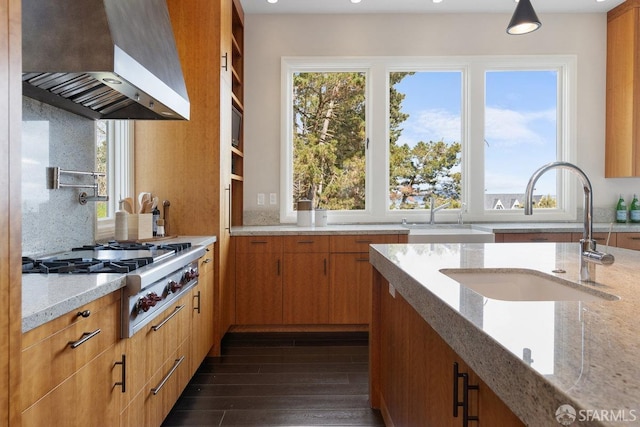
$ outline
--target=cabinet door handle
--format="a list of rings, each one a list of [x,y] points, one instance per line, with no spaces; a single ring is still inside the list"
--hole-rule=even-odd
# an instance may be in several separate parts
[[[183,361],[185,357],[186,356],[183,356],[178,359],[176,359],[172,368],[169,372],[156,387],[151,389],[151,391],[153,395],[157,395],[165,384],[173,374],[178,367]]]
[[[102,331],[99,329],[94,330],[96,331],[90,332],[84,332],[82,336],[83,337],[78,340],[69,342],[69,346],[73,349],[75,349],[100,333]]]
[[[184,308],[184,305],[179,306],[175,307],[174,312],[165,319],[159,324],[158,325],[152,326],[153,331],[157,331],[162,327],[180,311]]]
[[[222,59],[224,60],[223,65],[220,67],[225,70],[223,71],[228,71],[228,53],[224,53],[226,54],[222,55]]]
[[[458,418],[458,408],[462,406],[463,420],[462,427],[468,427],[470,421],[474,421],[479,422],[479,416],[469,416],[469,390],[479,390],[479,385],[469,385],[469,378],[468,373],[463,373],[459,372],[459,367],[457,362],[453,362],[453,416]],[[459,395],[459,389],[458,387],[460,378],[462,378],[463,384],[463,391],[462,402],[458,401]]]
[[[326,277],[327,273],[327,260],[325,257],[324,262],[324,274]]]
[[[232,202],[231,185],[224,189],[226,190],[224,191],[228,193],[228,204],[227,209],[228,211],[227,224],[225,224],[225,230],[230,232],[232,221],[231,214],[232,216]]]
[[[279,258],[277,261],[277,275],[280,276],[280,270],[281,266],[280,263],[281,265]]]
[[[126,392],[126,355],[122,353],[121,360],[122,361],[116,362],[115,361],[115,365],[122,365],[121,381],[115,383],[115,386],[121,386],[121,392],[124,393]]]
[[[202,313],[201,312],[201,294],[199,290],[197,294],[198,295],[194,295],[193,298],[198,300],[198,305],[193,309],[197,311],[198,314]]]
[[[548,241],[549,239],[545,237],[535,237],[528,239],[533,242],[541,242]]]
[[[207,258],[205,259],[204,259],[202,263],[205,264],[207,264],[213,261],[211,258]]]

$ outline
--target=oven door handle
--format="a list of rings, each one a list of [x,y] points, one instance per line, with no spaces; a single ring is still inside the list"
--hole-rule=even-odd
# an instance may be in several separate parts
[[[159,324],[158,325],[152,326],[153,331],[157,331],[163,326],[180,311],[186,306],[185,305],[183,305],[175,307],[174,312],[165,319]]]

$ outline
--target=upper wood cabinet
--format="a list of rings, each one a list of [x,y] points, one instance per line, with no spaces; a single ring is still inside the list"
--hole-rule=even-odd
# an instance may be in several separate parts
[[[640,176],[640,57],[637,53],[640,49],[640,0],[629,0],[608,12],[607,37],[606,108],[606,134],[605,177],[631,177]]]

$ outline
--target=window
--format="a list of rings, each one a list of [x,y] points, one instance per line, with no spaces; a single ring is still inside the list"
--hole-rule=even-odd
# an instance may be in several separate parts
[[[283,138],[281,170],[281,222],[287,222],[295,219],[295,202],[305,196],[330,209],[332,222],[427,221],[431,202],[445,208],[437,213],[439,222],[455,222],[461,212],[468,221],[525,220],[522,209],[524,193],[529,176],[539,167],[554,160],[574,161],[575,85],[575,58],[568,56],[520,56],[516,57],[457,57],[283,58]],[[568,220],[576,216],[575,183],[560,172],[540,178],[535,197],[536,207],[546,207],[535,219]],[[330,89],[341,95],[337,98],[328,96]],[[320,145],[330,139],[329,147]]]
[[[118,203],[123,197],[133,197],[133,122],[121,120],[96,121],[96,171],[106,172],[106,178],[99,181],[100,194],[107,194],[110,199],[106,202],[96,202],[96,240],[114,238],[114,229],[115,211],[119,208]]]

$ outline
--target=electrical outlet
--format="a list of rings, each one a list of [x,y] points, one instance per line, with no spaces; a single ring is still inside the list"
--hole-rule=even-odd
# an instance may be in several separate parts
[[[276,193],[270,193],[269,198],[270,196],[269,201],[271,205],[276,205],[277,203],[277,197]]]
[[[264,205],[265,203],[265,194],[263,193],[258,193],[257,198],[257,204],[260,205]]]

